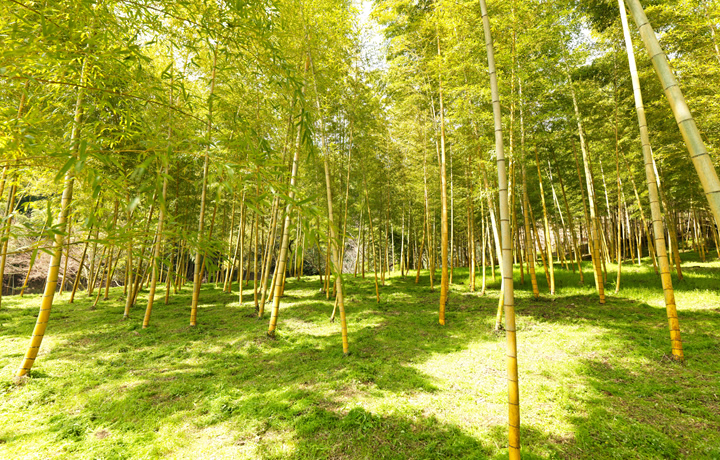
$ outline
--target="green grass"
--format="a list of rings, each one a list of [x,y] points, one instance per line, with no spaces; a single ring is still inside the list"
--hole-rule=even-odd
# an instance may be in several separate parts
[[[467,292],[467,270],[457,269],[454,278],[445,328],[437,324],[438,291],[429,292],[427,271],[418,285],[396,273],[381,287],[381,303],[375,303],[373,279],[345,277],[351,356],[343,357],[338,324],[327,321],[333,306],[319,291],[318,278],[289,282],[281,309],[277,339],[266,338],[267,321],[253,318],[253,304],[237,305],[237,293],[225,294],[209,286],[203,289],[197,327],[189,328],[189,286],[166,306],[156,302],[150,329],[140,329],[146,298],[142,294],[128,321],[123,321],[122,289],[112,289],[110,298],[92,311],[84,293],[74,305],[67,304],[68,294],[56,299],[46,337],[30,378],[17,381],[13,377],[25,351],[39,305],[39,296],[4,298],[0,315],[0,458],[217,458],[288,458],[387,459],[505,458],[506,420],[505,337],[493,331],[499,283],[490,283],[487,296]],[[522,286],[516,273],[522,439],[525,458],[665,458],[720,459],[720,262],[699,263],[691,254],[683,254],[686,280],[675,287],[687,363],[683,366],[668,360],[669,336],[659,279],[650,268],[625,265],[620,295],[613,295],[615,274],[610,266],[607,304],[597,304],[588,264],[585,268],[587,284],[580,287],[578,276],[556,266],[558,293],[551,299],[541,270],[538,278],[543,296],[532,300],[529,279]]]

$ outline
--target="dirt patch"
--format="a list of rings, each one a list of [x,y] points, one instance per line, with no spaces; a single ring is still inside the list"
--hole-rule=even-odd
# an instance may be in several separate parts
[[[94,436],[98,439],[100,440],[110,437],[110,432],[106,430],[102,429],[94,433]]]
[[[27,383],[29,379],[29,375],[24,375],[22,376],[16,376],[13,381],[13,383],[17,386],[23,386]]]

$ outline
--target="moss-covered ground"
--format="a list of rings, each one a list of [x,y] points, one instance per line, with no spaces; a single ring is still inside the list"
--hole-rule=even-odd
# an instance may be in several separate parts
[[[267,319],[255,319],[250,289],[245,290],[245,304],[239,305],[236,291],[229,295],[209,284],[202,291],[197,327],[189,327],[190,285],[165,305],[157,301],[149,329],[140,328],[147,294],[142,293],[130,319],[124,321],[122,288],[113,288],[109,301],[101,301],[95,310],[84,293],[71,306],[67,294],[57,297],[44,343],[30,378],[14,379],[39,309],[39,296],[5,297],[0,310],[0,459],[117,459],[121,458],[276,459],[397,459],[506,458],[506,375],[504,334],[493,332],[499,283],[491,280],[486,297],[468,291],[468,269],[455,270],[445,328],[437,324],[438,291],[430,292],[428,271],[423,272],[419,284],[394,272],[381,289],[381,302],[376,304],[373,280],[346,276],[347,309],[351,356],[343,356],[338,323],[329,322],[332,305],[319,290],[319,279],[288,280],[276,339],[266,337]],[[720,261],[700,262],[691,254],[684,254],[685,281],[675,283],[686,362],[682,366],[669,359],[669,336],[660,283],[651,267],[624,266],[620,294],[614,295],[615,266],[608,266],[608,302],[598,304],[588,263],[584,287],[576,275],[557,266],[557,295],[549,297],[544,275],[539,271],[541,298],[533,300],[528,277],[522,286],[516,273],[517,314],[523,451],[525,458],[642,459],[664,458],[720,459]]]

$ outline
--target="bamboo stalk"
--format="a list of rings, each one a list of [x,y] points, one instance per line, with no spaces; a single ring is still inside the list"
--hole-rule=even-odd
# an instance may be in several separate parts
[[[91,238],[94,225],[94,221],[90,227],[86,241],[81,258],[79,263],[70,298],[69,303],[74,303],[74,298],[80,282],[82,268],[84,264],[88,249],[89,245],[89,241]],[[100,204],[100,196],[98,198],[93,215],[96,213],[98,208]],[[91,275],[88,271],[88,276],[87,281],[90,282]],[[30,272],[28,270],[28,278]],[[23,289],[24,292],[24,286]],[[22,291],[21,294],[22,297]]]
[[[442,74],[440,74],[438,83],[439,93],[440,115],[440,152],[441,156],[440,169],[441,213],[441,280],[439,306],[439,324],[445,325],[445,311],[448,301],[450,277],[449,277],[448,254],[449,239],[448,230],[448,208],[447,185],[446,160],[445,137],[445,127],[443,94],[442,81]],[[437,35],[437,47],[438,55],[442,61],[440,34],[438,30]]]
[[[633,87],[636,108],[641,137],[643,154],[654,230],[661,271],[661,277],[670,331],[673,358],[683,362],[684,356],[670,272],[670,265],[666,250],[660,205],[650,143],[641,91],[634,57],[634,53],[625,11],[624,0],[618,0],[621,16]],[[636,0],[630,0],[633,4]]]
[[[367,205],[368,215],[369,227],[371,238],[371,245],[374,267],[375,282],[376,298],[377,303],[380,303],[379,287],[377,273],[377,260],[375,248],[374,229],[373,230],[372,216],[367,185],[366,178],[365,174],[363,174],[363,179],[365,195]]]
[[[286,205],[283,219],[280,252],[277,260],[277,264],[274,278],[276,278],[275,282],[272,308],[269,326],[267,334],[274,338],[279,313],[280,301],[282,294],[282,286],[284,282],[283,276],[286,270],[286,263],[288,254],[289,236],[291,216],[293,210],[292,205],[295,195],[295,188],[297,175],[298,171],[299,155],[301,149],[300,140],[300,132],[298,132],[297,141],[294,150],[291,173],[289,192],[289,199]]]
[[[600,255],[600,231],[597,219],[596,210],[596,203],[589,156],[586,145],[581,119],[574,88],[567,63],[565,63],[565,70],[572,96],[574,110],[578,128],[578,135],[580,139],[581,150],[585,172],[585,179],[587,191],[587,198],[589,202],[589,216],[588,213],[588,207],[585,208],[588,227],[592,250],[592,256],[596,286],[599,298],[599,303],[605,304],[604,282],[602,270],[602,263]],[[578,165],[578,175],[580,178],[580,171]]]
[[[493,107],[498,178],[500,200],[500,220],[502,235],[502,257],[505,317],[505,327],[507,339],[507,361],[508,399],[509,417],[508,421],[509,429],[509,460],[520,460],[520,426],[519,393],[517,362],[517,352],[513,284],[512,245],[508,199],[508,189],[506,168],[503,145],[500,103],[490,25],[485,0],[479,0],[481,9],[487,51]]]
[[[168,148],[167,155],[163,157],[164,169],[161,201],[157,226],[156,237],[152,258],[152,279],[144,318],[142,328],[147,328],[150,318],[154,301],[159,272],[158,263],[160,256],[166,211],[167,190],[169,171],[169,157],[172,152],[172,112],[170,112],[170,116],[168,128]],[[172,83],[171,85],[169,105],[173,105]]]
[[[667,58],[658,41],[639,0],[628,0],[628,8],[638,28],[656,73],[661,83],[697,173],[709,204],[716,221],[720,223],[720,180],[687,104]]]
[[[537,146],[535,146],[535,155],[538,177],[539,188],[543,212],[543,220],[545,239],[545,248],[548,261],[550,294],[555,295],[555,281],[552,244],[547,211],[542,180],[542,172],[541,172]]]
[[[24,359],[17,372],[18,378],[28,374],[36,359],[47,327],[55,293],[64,239],[64,234],[72,201],[74,178],[74,169],[70,168],[66,173],[65,177],[58,228],[58,233],[56,233],[43,296],[40,309],[29,346]],[[79,87],[75,107],[73,125],[70,138],[71,144],[71,156],[77,157],[79,150],[80,136],[83,108],[83,89]],[[84,58],[80,77],[80,85],[84,84],[87,58]]]
[[[216,80],[217,56],[217,44],[213,51],[213,61],[210,91],[208,99],[208,107],[207,134],[203,168],[203,176],[201,190],[200,209],[198,221],[198,244],[195,254],[195,260],[193,284],[193,290],[191,304],[190,326],[195,327],[197,323],[197,311],[202,280],[201,278],[202,260],[204,256],[203,245],[203,240],[206,200],[209,169],[209,153],[212,135],[212,115],[213,111],[212,102]]]

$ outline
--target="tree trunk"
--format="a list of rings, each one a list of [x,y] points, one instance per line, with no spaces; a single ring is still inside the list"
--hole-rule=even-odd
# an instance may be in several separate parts
[[[168,128],[168,149],[167,154],[163,158],[164,168],[162,192],[156,235],[157,233],[152,259],[152,278],[145,315],[143,321],[143,329],[148,327],[154,300],[159,273],[158,263],[162,246],[162,238],[166,212],[167,188],[168,183],[170,154],[172,151],[172,111],[170,111],[170,116]],[[172,85],[171,84],[170,97],[170,106],[173,102]]]
[[[442,79],[440,75],[439,84],[440,124],[440,151],[441,155],[440,168],[441,215],[441,257],[442,261],[440,294],[439,307],[439,323],[445,326],[445,309],[448,301],[449,289],[448,244],[449,246],[448,223],[447,177],[446,170],[445,130]],[[442,59],[440,44],[440,37],[438,31],[437,36],[437,43],[438,55]]]
[[[468,240],[469,262],[470,267],[469,274],[469,288],[471,292],[475,292],[476,276],[476,258],[474,226],[475,217],[474,208],[474,183],[471,174],[472,169],[471,162],[471,157],[469,154],[468,159],[468,167],[466,173],[469,193],[468,198]]]
[[[645,14],[639,0],[628,0],[628,8],[639,29],[640,35],[645,45],[656,72],[664,89],[665,93],[698,175],[715,220],[720,223],[720,181],[711,159],[680,88],[667,59]]]
[[[79,285],[82,269],[86,258],[90,240],[92,236],[93,226],[94,228],[94,222],[92,222],[89,231],[88,229],[88,234],[81,258],[79,264],[75,279],[74,281],[69,303],[74,303],[74,298]],[[23,288],[21,292],[21,298],[27,283],[32,265],[31,263],[28,271],[28,275],[26,278]],[[97,212],[98,208],[100,204],[100,198],[99,196],[93,213],[93,217]],[[90,283],[92,273],[88,270],[87,282]]]
[[[591,243],[596,286],[601,304],[605,303],[604,283],[600,255],[600,231],[596,215],[595,196],[588,154],[583,131],[582,124],[574,88],[567,63],[565,69],[572,97],[574,110],[578,127],[578,134],[580,139],[581,149],[585,171],[586,185],[588,194],[587,198],[589,202],[588,226]]]
[[[619,5],[630,69],[641,137],[643,154],[650,201],[652,218],[657,250],[659,258],[661,273],[661,277],[670,331],[673,357],[679,361],[683,361],[684,357],[670,271],[670,265],[666,250],[660,205],[649,137],[637,70],[635,65],[634,52],[631,39],[623,0],[619,0]],[[637,0],[630,0],[632,5]]]
[[[49,319],[55,293],[66,227],[73,194],[74,176],[74,168],[70,168],[65,174],[64,186],[57,232],[54,241],[51,260],[49,265],[45,288],[40,309],[29,346],[24,359],[17,372],[18,377],[28,374],[38,354]],[[71,146],[71,156],[77,158],[79,151],[81,122],[82,118],[83,88],[85,83],[86,57],[83,62],[75,107],[73,125],[70,138]]]
[[[512,243],[510,229],[506,167],[503,146],[501,116],[499,95],[490,27],[485,0],[480,0],[487,51],[493,106],[498,174],[498,180],[500,199],[500,213],[503,255],[502,260],[504,288],[505,326],[507,339],[508,381],[509,429],[509,460],[520,460],[520,427],[519,394],[517,363],[517,352],[513,284]]]
[[[217,52],[217,45],[213,52],[213,62],[210,91],[208,99],[208,114],[206,146],[204,158],[203,172],[198,229],[198,244],[195,254],[195,260],[191,309],[190,326],[195,327],[197,323],[197,309],[202,281],[201,276],[201,272],[203,263],[204,251],[202,247],[204,242],[203,239],[205,214],[207,187],[209,171],[209,153],[212,136],[212,102],[216,80]]]
[[[367,202],[368,217],[371,240],[372,255],[374,266],[375,283],[376,295],[376,300],[378,304],[380,301],[379,290],[379,286],[377,276],[377,260],[375,246],[374,232],[372,220],[372,215],[370,206],[369,197],[366,179],[365,174],[363,174],[363,179],[366,202]]]
[[[545,239],[545,247],[547,254],[550,281],[549,286],[551,295],[555,295],[555,280],[554,271],[553,252],[551,240],[551,236],[548,219],[546,204],[544,194],[542,179],[542,174],[539,160],[537,147],[535,147],[535,156],[538,174],[539,189],[543,212],[543,220]]]
[[[289,236],[291,215],[293,210],[292,205],[295,195],[295,188],[298,169],[299,155],[301,149],[300,140],[300,135],[298,132],[298,141],[294,150],[289,191],[288,195],[289,199],[285,209],[282,227],[281,245],[275,272],[273,303],[268,331],[269,336],[274,337],[279,314],[280,300],[282,296],[282,286],[284,283],[284,274],[286,270],[286,264],[288,257]]]

